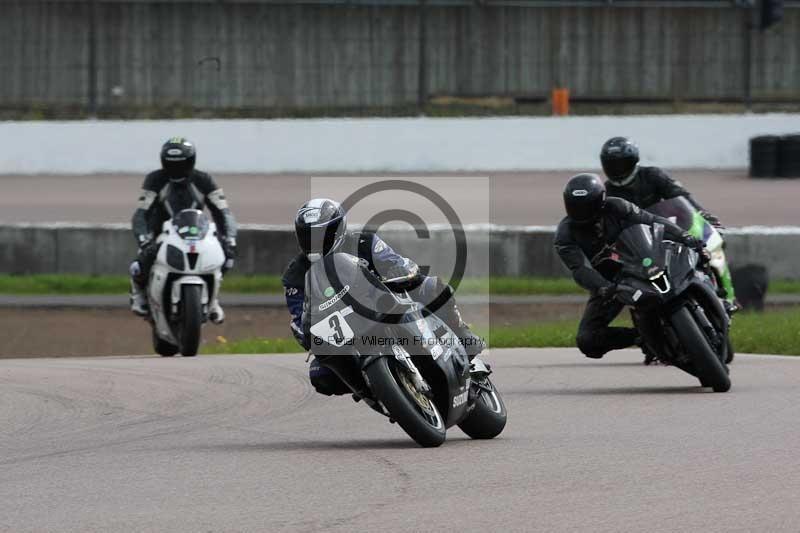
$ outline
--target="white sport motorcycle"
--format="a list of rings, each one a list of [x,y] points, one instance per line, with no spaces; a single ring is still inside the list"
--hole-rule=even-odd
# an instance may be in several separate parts
[[[222,247],[217,237],[216,227],[201,210],[188,209],[179,212],[171,219],[163,223],[162,232],[158,237],[159,249],[149,277],[147,292],[153,335],[154,351],[163,356],[172,356],[179,353],[185,356],[196,356],[201,340],[201,326],[209,318],[209,307],[218,297],[223,276],[222,271],[226,258]]]

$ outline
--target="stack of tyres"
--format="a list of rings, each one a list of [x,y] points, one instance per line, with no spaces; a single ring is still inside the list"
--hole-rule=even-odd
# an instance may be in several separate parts
[[[778,148],[780,141],[780,137],[773,135],[756,136],[750,139],[750,176],[756,178],[774,177],[778,175]]]
[[[792,178],[800,177],[800,134],[785,135],[781,137],[778,143],[777,156],[777,176],[781,177]]]

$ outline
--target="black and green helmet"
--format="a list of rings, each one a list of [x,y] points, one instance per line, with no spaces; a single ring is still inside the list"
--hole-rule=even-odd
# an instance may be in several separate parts
[[[181,181],[187,178],[194,169],[196,160],[196,150],[193,143],[183,137],[172,137],[161,147],[160,157],[163,170],[172,181]]]

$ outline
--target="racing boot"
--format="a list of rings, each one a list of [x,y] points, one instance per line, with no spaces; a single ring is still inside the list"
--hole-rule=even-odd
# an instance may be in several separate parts
[[[131,280],[130,301],[131,311],[138,316],[145,317],[149,316],[149,308],[145,292],[135,281]]]
[[[636,338],[634,345],[640,348],[645,357],[644,358],[643,364],[647,366],[652,366],[663,365],[667,366],[668,364],[661,360],[655,352],[646,344],[641,336]]]
[[[459,339],[465,350],[470,361],[485,349],[485,342],[471,331],[469,327],[463,320],[455,301],[454,291],[449,285],[444,283],[437,277],[428,277],[420,286],[418,290],[419,301],[426,302],[436,301],[442,298],[447,298],[440,307],[429,310],[442,320],[455,334]]]
[[[654,353],[645,345],[640,345],[641,349],[645,356],[644,359],[643,364],[647,366],[654,365],[659,365],[663,364],[658,358],[655,353]]]
[[[437,314],[458,337],[467,354],[470,361],[482,352],[486,348],[485,343],[480,337],[474,334],[463,320],[459,310],[451,297]]]
[[[217,298],[212,303],[209,310],[209,319],[215,324],[222,324],[225,318],[225,314]]]

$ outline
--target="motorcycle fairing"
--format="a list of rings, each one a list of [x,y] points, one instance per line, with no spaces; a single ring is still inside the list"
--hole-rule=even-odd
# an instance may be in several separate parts
[[[311,338],[311,350],[325,366],[329,367],[356,392],[363,392],[366,384],[362,377],[352,372],[353,362],[362,372],[379,357],[394,357],[402,364],[407,364],[395,352],[398,347],[410,356],[412,362],[432,388],[435,402],[448,427],[458,423],[467,413],[467,399],[470,381],[468,357],[457,336],[435,315],[423,309],[421,304],[394,294],[352,255],[339,252],[312,264],[305,279],[307,319]]]
[[[185,210],[177,214],[176,218],[165,221],[162,226],[162,231],[156,240],[159,246],[148,282],[147,294],[151,312],[151,318],[156,334],[161,338],[177,346],[177,340],[172,330],[172,323],[178,310],[181,296],[181,286],[186,285],[203,285],[202,302],[204,306],[217,297],[222,277],[221,268],[225,260],[224,252],[216,236],[216,227],[214,223],[202,222],[206,215],[196,210]],[[191,238],[181,235],[175,223],[176,219],[184,225],[180,227],[197,227],[197,232],[185,231]],[[179,253],[183,261],[169,260],[170,250],[173,256]],[[192,226],[185,222],[191,221]]]

